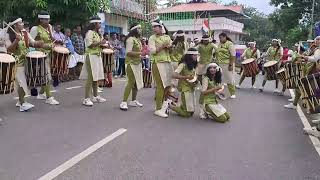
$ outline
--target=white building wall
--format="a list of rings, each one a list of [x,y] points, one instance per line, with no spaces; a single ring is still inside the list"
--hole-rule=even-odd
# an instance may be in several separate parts
[[[105,14],[105,18],[106,22],[107,25],[112,26],[121,27],[123,30],[123,34],[128,34],[128,28],[129,30],[128,23],[128,18],[123,16],[120,16],[112,14],[113,15],[109,14]]]
[[[204,19],[196,19],[198,20],[191,19],[188,19],[184,20],[173,20],[163,21],[165,25],[168,29],[170,31],[174,31],[174,32],[181,29],[181,30],[188,31],[197,31],[201,30],[203,23]],[[242,33],[243,32],[244,24],[228,19],[224,17],[216,17],[218,18],[214,18],[210,19],[210,28],[214,30],[228,30],[234,32]]]

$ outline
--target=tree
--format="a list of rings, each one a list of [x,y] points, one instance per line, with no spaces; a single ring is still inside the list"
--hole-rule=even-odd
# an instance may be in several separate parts
[[[22,17],[24,20],[35,23],[37,14],[41,10],[46,10],[50,13],[53,22],[58,22],[68,26],[73,26],[87,21],[89,17],[96,14],[100,11],[107,11],[109,8],[109,1],[105,0],[2,0],[0,3],[0,14],[2,15],[0,20],[8,21],[9,17],[15,16]]]

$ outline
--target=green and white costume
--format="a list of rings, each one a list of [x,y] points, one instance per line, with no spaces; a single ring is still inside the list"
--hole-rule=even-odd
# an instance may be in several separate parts
[[[260,58],[260,51],[257,49],[255,48],[251,49],[253,48],[249,48],[245,49],[245,50],[241,56],[244,60],[253,58],[257,60],[258,59]],[[241,77],[239,82],[239,86],[240,86],[245,78],[244,72],[242,72]],[[253,87],[256,79],[256,76],[251,77],[252,79],[252,85]]]
[[[170,108],[181,116],[186,117],[191,117],[193,114],[195,110],[195,94],[194,90],[195,88],[195,84],[193,83],[191,83],[186,80],[182,80],[180,79],[178,83],[178,89],[181,94],[181,102],[180,106]],[[183,76],[194,76],[196,71],[195,69],[191,70],[188,69],[185,63],[181,63],[175,71],[175,73],[177,73]]]
[[[52,38],[53,30],[52,32],[52,27],[53,26],[49,25],[48,29],[47,29],[40,25],[36,26],[35,26],[30,30],[30,34],[32,38],[38,41],[43,41],[45,45],[47,45],[52,46],[53,42]],[[50,80],[52,79],[51,74],[50,62],[51,60],[51,49],[37,48],[35,49],[38,51],[40,51],[46,53],[47,57],[46,62],[46,68],[48,76],[49,81]],[[49,84],[45,86],[43,86],[41,87],[40,94],[46,93],[47,98],[51,97],[52,95],[50,91],[50,86]]]
[[[226,109],[220,104],[219,103],[218,101],[215,93],[209,93],[211,94],[203,95],[203,96],[205,112],[212,118],[217,121],[223,123],[229,120],[230,118],[230,116]],[[202,84],[202,92],[204,92],[210,89],[222,86],[221,84],[217,84],[214,80],[210,80],[207,76],[204,76]]]
[[[163,49],[159,52],[156,52],[156,49],[164,45],[165,44],[172,44],[172,41],[169,35],[152,35],[149,39],[149,46],[151,54],[152,70],[153,77],[156,85],[155,99],[156,101],[156,110],[160,110],[162,107],[163,103],[165,99],[164,94],[165,96],[165,90],[166,90],[171,86],[172,82],[173,68],[171,64],[171,60],[169,50],[167,49]]]
[[[102,49],[100,46],[90,47],[93,43],[101,42],[102,38],[96,31],[90,30],[86,33],[85,41],[86,49],[85,53],[86,57],[79,79],[85,79],[87,80],[85,98],[89,98],[92,91],[91,88],[92,86],[94,98],[95,97],[97,96],[97,86],[98,86],[97,82],[104,79],[103,63],[102,60],[101,55]]]
[[[137,92],[142,88],[143,88],[142,65],[140,55],[132,56],[128,56],[128,53],[126,56],[126,64],[127,80],[127,84],[124,93],[123,102],[127,102],[129,96],[132,91],[132,101],[136,100]],[[126,52],[141,52],[142,48],[142,46],[141,42],[138,38],[134,37],[130,37],[127,39],[126,46]]]
[[[211,43],[210,43],[206,45],[202,44],[198,45],[197,47],[200,57],[200,59],[197,68],[197,74],[200,75],[204,75],[206,72],[206,66],[211,63],[212,63],[213,59],[213,55],[216,51],[217,50],[217,46],[215,44]]]
[[[27,36],[29,44],[32,45],[35,43],[35,40],[31,37],[29,33],[25,32],[23,33],[19,33],[22,38],[18,43],[17,47],[16,48],[13,53],[13,56],[16,58],[17,62],[15,80],[17,89],[19,97],[19,101],[21,105],[22,104],[24,103],[24,97],[27,93],[28,95],[28,86],[26,81],[25,70],[25,66],[26,56],[28,52],[28,48],[25,39],[25,35],[24,33],[27,33]],[[12,43],[9,38],[9,34],[7,34],[6,41],[6,47],[12,46],[11,45]]]
[[[172,49],[170,51],[171,64],[172,64],[174,70],[176,70],[178,67],[179,63],[181,60],[181,59],[187,50],[187,43],[185,42],[178,42],[176,46],[172,47]]]
[[[235,47],[231,41],[227,41],[224,43],[220,43],[218,46],[217,52],[216,55],[216,62],[222,69],[222,75],[223,83],[226,83],[228,86],[228,88],[230,95],[235,95],[235,76],[234,78],[235,70],[235,66],[234,62],[232,65],[233,67],[233,71],[229,71],[228,66],[229,68],[229,63],[232,57],[235,57],[236,55]]]

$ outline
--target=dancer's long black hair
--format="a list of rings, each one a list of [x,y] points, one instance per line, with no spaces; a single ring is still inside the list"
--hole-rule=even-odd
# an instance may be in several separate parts
[[[188,70],[192,70],[196,68],[198,64],[197,60],[193,60],[193,55],[191,54],[186,54],[181,58],[181,62],[180,60],[179,64],[184,63],[185,63],[188,69]],[[195,51],[196,53],[197,49],[193,48],[189,48],[188,51]]]
[[[210,79],[210,81],[214,80],[216,84],[217,82],[219,85],[222,81],[222,73],[220,69],[219,70],[217,69],[216,73],[214,75],[210,73],[210,68],[211,67],[207,68],[207,71],[205,75],[206,76]]]

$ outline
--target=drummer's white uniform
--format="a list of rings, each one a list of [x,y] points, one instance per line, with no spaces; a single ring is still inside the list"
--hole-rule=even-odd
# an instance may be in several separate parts
[[[28,94],[28,86],[26,80],[25,72],[25,68],[24,64],[17,64],[16,69],[16,73],[15,78],[16,86],[19,87],[23,88],[25,94]],[[6,47],[8,47],[13,43],[10,40],[9,35],[8,33],[6,36]],[[34,37],[33,39],[29,33],[28,34],[28,40],[30,45],[33,45],[35,42]],[[22,34],[23,38],[25,37]],[[27,48],[26,51],[28,50]],[[17,87],[16,90],[18,89]],[[17,61],[19,61],[18,59]]]

